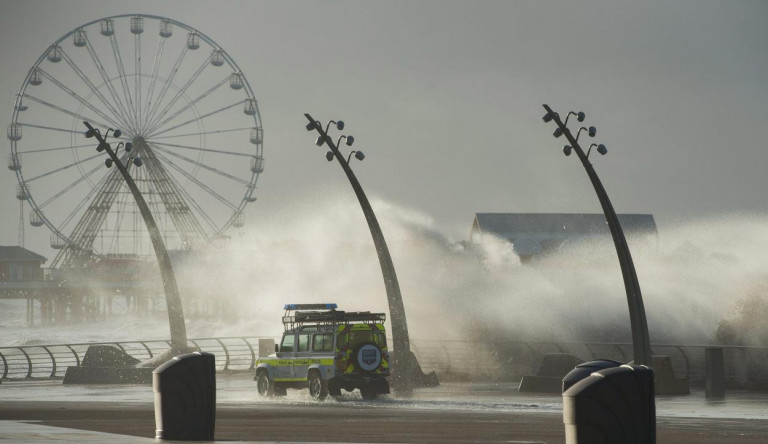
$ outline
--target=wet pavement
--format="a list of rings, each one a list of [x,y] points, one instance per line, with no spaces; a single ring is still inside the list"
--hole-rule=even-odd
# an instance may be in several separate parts
[[[373,401],[363,401],[357,392],[347,393],[339,400],[315,401],[304,391],[289,390],[285,398],[259,399],[251,374],[243,373],[218,373],[217,378],[217,408],[216,441],[265,442],[422,442],[495,441],[563,443],[562,396],[518,393],[516,383],[444,383],[438,387],[419,389],[409,398],[386,396]],[[154,394],[151,386],[62,385],[60,381],[39,380],[35,381],[7,381],[0,385],[0,442],[154,442]],[[729,392],[723,401],[707,401],[702,390],[693,389],[691,395],[657,397],[657,416],[658,442],[692,443],[741,442],[747,443],[768,442],[768,393]]]

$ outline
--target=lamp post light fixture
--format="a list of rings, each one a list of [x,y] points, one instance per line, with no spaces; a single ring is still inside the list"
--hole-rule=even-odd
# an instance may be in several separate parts
[[[402,395],[408,395],[412,393],[413,387],[413,378],[416,368],[411,350],[404,306],[394,266],[384,236],[370,204],[361,186],[349,165],[352,156],[361,161],[366,157],[360,150],[352,150],[345,158],[338,149],[339,144],[344,139],[347,146],[351,147],[355,141],[353,136],[340,136],[335,145],[328,133],[331,124],[335,124],[337,130],[344,130],[344,121],[329,121],[324,129],[319,121],[314,120],[308,113],[304,115],[310,122],[305,126],[308,131],[316,130],[319,134],[315,144],[320,147],[327,143],[330,149],[326,154],[326,160],[331,161],[335,158],[343,169],[357,197],[369,227],[377,253],[383,276],[391,320],[393,343],[395,351],[394,358],[391,363],[393,370],[393,387],[396,393]]]
[[[557,138],[564,134],[570,144],[562,148],[566,157],[575,151],[587,173],[597,194],[611,232],[621,267],[629,310],[633,345],[634,364],[652,367],[652,355],[646,316],[640,286],[630,252],[624,234],[612,205],[604,188],[597,174],[588,159],[592,147],[596,147],[596,151],[602,155],[607,154],[607,148],[602,144],[592,144],[586,155],[578,143],[578,138],[583,129],[592,138],[596,133],[596,127],[580,127],[575,138],[566,126],[568,118],[572,115],[576,115],[579,122],[583,121],[585,116],[583,112],[570,112],[566,118],[566,123],[562,122],[558,114],[545,104],[546,113],[543,118],[544,122],[554,121],[558,126],[553,135]]]
[[[123,147],[126,152],[131,151],[133,145],[129,142],[120,142],[113,151],[111,146],[106,140],[111,130],[114,138],[122,135],[120,130],[108,129],[103,136],[99,130],[94,128],[89,122],[85,121],[85,125],[88,129],[85,134],[86,138],[95,137],[99,143],[96,149],[100,152],[106,151],[109,156],[105,161],[106,167],[116,166],[126,182],[134,198],[147,227],[154,250],[158,261],[166,299],[170,326],[171,350],[174,355],[188,352],[186,330],[181,301],[171,262],[158,227],[150,210],[140,191],[125,166],[117,155],[119,148]],[[137,167],[142,166],[142,161],[137,155],[129,159],[131,163]]]

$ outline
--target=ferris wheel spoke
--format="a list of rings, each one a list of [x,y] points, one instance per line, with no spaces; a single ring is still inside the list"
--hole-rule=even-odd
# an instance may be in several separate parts
[[[98,171],[102,170],[103,166],[102,165],[98,165],[62,189],[54,195],[41,204],[37,205],[38,209],[42,209],[59,198],[65,194],[70,190],[87,179]]]
[[[205,169],[223,177],[225,177],[231,180],[247,186],[250,185],[250,182],[210,166],[204,163],[195,160],[188,157],[171,151],[166,149],[162,148],[156,144],[152,144],[153,148],[157,150],[165,153],[187,162],[191,164]]]
[[[209,65],[209,59],[205,59],[203,62],[191,77],[187,81],[176,93],[169,101],[167,105],[163,109],[157,116],[148,126],[149,128],[146,133],[151,133],[156,129],[158,120],[162,119],[181,97],[183,97],[187,90]],[[187,109],[189,105],[182,107],[182,109]]]
[[[25,155],[46,152],[59,151],[80,148],[94,148],[94,145],[75,145],[73,146],[65,146],[49,148],[39,148],[21,151],[18,152],[19,155]]]
[[[137,127],[136,121],[136,117],[132,95],[129,86],[124,65],[115,34],[110,35],[110,43],[112,47],[116,66],[118,70],[120,81],[123,91],[124,97],[126,101],[126,112],[130,120],[134,133]]]
[[[166,39],[160,35],[155,53],[155,59],[154,57],[152,72],[150,78],[150,82],[147,93],[145,102],[145,106],[142,114],[141,129],[144,130],[146,120],[150,113],[153,101],[153,97],[157,82],[159,73],[160,63],[164,49]]]
[[[38,175],[34,177],[25,180],[26,183],[30,183],[34,181],[68,169],[88,161],[102,156],[101,152],[94,155],[77,161],[55,169]]]
[[[28,94],[24,94],[23,98],[24,97],[52,109],[71,116],[76,118],[79,120],[87,120],[96,125],[102,127],[106,127],[111,126],[92,118],[88,117],[82,115],[68,110]]]
[[[141,112],[142,108],[141,103],[142,94],[141,73],[142,75],[141,66],[141,33],[136,33],[134,40],[134,91],[136,103],[135,108],[137,123],[141,121]]]
[[[160,92],[155,102],[156,107],[146,118],[144,123],[146,126],[155,119],[155,115],[167,92],[173,82],[181,64],[184,59],[187,52],[187,46],[185,45],[181,51],[171,71],[169,78],[164,82],[163,87]]]
[[[127,124],[131,121],[126,113],[126,107],[121,100],[110,79],[101,61],[90,40],[86,35],[85,37],[86,47],[91,58],[96,68],[99,72],[103,82],[107,88],[115,104],[120,112],[119,114],[125,123],[124,127],[130,130],[134,129]]]
[[[185,126],[193,123],[201,121],[206,118],[219,113],[227,110],[239,105],[243,104],[246,100],[242,100],[232,104],[202,115],[162,131],[151,134],[149,137],[155,137],[157,136]]]
[[[115,119],[121,119],[120,113],[114,108],[110,102],[83,71],[77,65],[63,49],[61,55],[68,65],[88,88],[112,114],[114,118],[109,118],[100,110],[94,106],[86,99],[82,97],[51,76],[49,79],[58,86],[72,96],[81,103],[101,115],[107,120],[115,122]]]
[[[64,132],[72,134],[82,134],[80,131],[68,129],[52,127],[33,124],[27,123],[18,122],[17,125],[24,127],[28,127],[54,131]]]
[[[173,135],[158,137],[153,137],[152,140],[159,139],[179,138],[184,137],[191,136],[208,135],[222,133],[232,132],[248,130],[250,131],[253,127],[243,127],[239,128],[235,128],[224,130],[218,130],[190,133],[181,134]]]
[[[163,160],[175,170],[180,173],[199,187],[225,205],[236,211],[238,207],[202,182],[194,176],[160,153],[156,153],[157,157]]]
[[[185,107],[181,108],[161,122],[153,126],[151,130],[146,132],[151,132],[163,126],[167,123],[171,121],[186,111],[191,107],[195,105],[201,100],[209,96],[213,92],[225,84],[229,82],[229,78],[225,77],[222,81],[218,83],[205,92],[186,104]]]
[[[153,140],[151,143],[154,145],[185,149],[190,150],[208,152],[220,154],[249,157],[253,157],[253,154],[251,154],[236,152],[220,150],[216,149],[199,147],[186,145],[174,144],[162,142],[158,142]]]

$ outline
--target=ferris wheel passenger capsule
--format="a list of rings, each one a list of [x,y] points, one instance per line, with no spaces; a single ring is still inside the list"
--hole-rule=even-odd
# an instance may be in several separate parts
[[[188,35],[187,42],[187,48],[191,50],[195,50],[199,48],[200,46],[200,38],[198,33],[194,32],[190,32]]]
[[[243,88],[243,78],[241,73],[237,72],[230,74],[230,87],[235,90],[238,90]]]
[[[218,66],[222,66],[224,64],[225,58],[222,50],[220,49],[215,49],[213,50],[212,51],[210,61],[212,65],[218,67]]]
[[[30,76],[29,80],[29,84],[36,86],[38,86],[42,84],[42,75],[38,67],[34,68]]]
[[[134,17],[132,17],[130,23],[130,27],[131,33],[136,34],[141,34],[143,31],[143,18],[138,16]]]
[[[108,18],[101,21],[101,34],[105,36],[112,36],[114,33],[114,21]]]
[[[44,222],[41,215],[37,210],[34,210],[30,212],[29,220],[30,218],[30,223],[33,227],[37,227],[41,226],[45,223]]]
[[[8,126],[7,131],[7,136],[9,140],[13,141],[17,141],[21,140],[22,136],[22,128],[19,124],[13,123]]]
[[[159,35],[164,38],[168,38],[172,36],[172,25],[168,19],[165,19],[160,22],[160,26]]]
[[[258,108],[257,105],[257,100],[255,99],[247,99],[245,102],[243,112],[247,115],[255,115]]]
[[[53,63],[57,63],[61,61],[62,57],[61,56],[61,50],[60,46],[56,45],[54,45],[50,50],[47,56],[48,60]]]
[[[73,42],[74,46],[79,47],[87,46],[86,45],[87,41],[86,32],[83,28],[79,28],[77,29],[76,29],[73,35]]]
[[[8,169],[12,171],[17,171],[21,169],[21,164],[16,154],[10,154],[8,158]]]
[[[250,135],[250,142],[257,145],[262,144],[263,140],[263,129],[259,127],[253,127],[255,128],[251,128]]]

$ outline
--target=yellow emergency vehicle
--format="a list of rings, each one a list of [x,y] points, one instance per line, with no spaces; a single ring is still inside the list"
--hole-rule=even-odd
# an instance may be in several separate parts
[[[341,390],[351,391],[359,389],[363,399],[375,399],[378,395],[391,393],[386,379],[389,375],[389,359],[384,325],[385,313],[339,311],[336,304],[286,304],[283,322],[285,329],[280,343],[275,346],[275,354],[255,361],[257,389],[261,396],[281,396],[286,394],[286,389],[308,389],[311,396],[321,401],[329,395],[336,397],[341,395]]]

